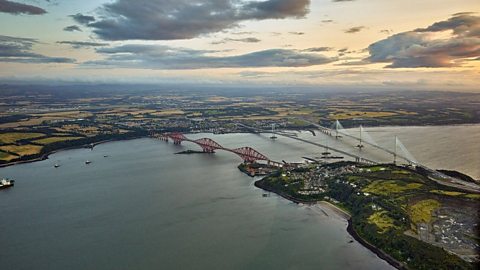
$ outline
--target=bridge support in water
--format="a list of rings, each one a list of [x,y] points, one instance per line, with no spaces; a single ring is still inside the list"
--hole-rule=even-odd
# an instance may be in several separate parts
[[[181,133],[170,133],[168,134],[153,135],[151,136],[167,142],[171,139],[175,145],[181,145],[183,141],[191,142],[196,144],[202,148],[203,152],[208,153],[215,153],[216,150],[222,150],[230,152],[235,154],[241,158],[244,162],[249,163],[254,163],[259,161],[263,161],[272,166],[281,167],[285,164],[271,160],[267,157],[256,150],[250,147],[244,147],[233,149],[226,148],[220,145],[220,144],[209,138],[203,138],[195,140],[190,139]]]

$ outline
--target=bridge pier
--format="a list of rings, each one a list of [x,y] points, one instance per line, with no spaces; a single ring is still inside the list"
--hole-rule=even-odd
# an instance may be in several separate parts
[[[204,153],[215,153],[215,149],[213,148],[208,146],[204,146],[200,145]]]

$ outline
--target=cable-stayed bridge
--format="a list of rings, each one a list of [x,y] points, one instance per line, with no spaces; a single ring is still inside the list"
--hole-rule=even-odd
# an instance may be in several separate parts
[[[403,147],[404,152],[408,152],[397,138],[395,138],[395,149],[394,151],[370,141],[366,140],[362,137],[362,128],[359,137],[349,134],[341,128],[340,122],[336,121],[333,128],[328,128],[305,119],[296,118],[311,124],[319,129],[322,133],[340,140],[345,137],[358,141],[357,147],[361,150],[365,145],[370,146],[383,152],[393,156],[394,163],[398,160],[403,160],[410,164],[429,172],[429,178],[434,181],[440,184],[472,192],[480,193],[480,188],[477,184],[464,181],[444,174],[419,163],[411,157],[406,156],[398,153],[397,148],[399,145]],[[176,144],[180,144],[185,141],[194,143],[200,146],[204,152],[213,153],[217,150],[227,151],[235,154],[241,158],[245,162],[251,162],[264,161],[268,164],[279,167],[290,166],[290,164],[274,161],[249,146],[233,149],[228,148],[221,145],[209,138],[204,138],[193,140],[180,133],[169,133],[165,134],[155,134],[152,136],[166,141],[171,140]],[[270,129],[250,126],[242,123],[236,123],[236,125],[252,132],[270,133],[276,135],[281,136],[312,145],[326,149],[326,150],[338,153],[346,157],[350,157],[357,162],[361,163],[374,165],[382,162],[344,150],[314,141],[298,137],[297,134],[291,132],[275,130],[274,128]]]

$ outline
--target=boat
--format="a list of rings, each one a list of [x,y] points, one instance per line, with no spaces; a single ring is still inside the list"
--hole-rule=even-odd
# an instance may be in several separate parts
[[[91,163],[91,161],[87,160],[86,159],[85,164],[87,164],[87,165]]]
[[[57,168],[61,166],[57,163],[55,163],[54,166],[56,168]]]
[[[0,181],[0,189],[3,189],[8,188],[14,186],[14,182],[16,181],[12,180],[11,180],[4,178]]]

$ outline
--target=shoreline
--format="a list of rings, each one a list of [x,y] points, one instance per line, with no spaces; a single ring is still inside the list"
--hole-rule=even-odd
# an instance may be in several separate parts
[[[346,220],[348,223],[346,230],[353,238],[363,246],[378,256],[378,257],[397,269],[402,270],[408,270],[408,268],[401,262],[395,259],[388,254],[383,251],[367,241],[360,236],[354,229],[351,215],[344,210],[333,204],[329,202],[324,200],[320,201],[305,201],[291,196],[282,192],[278,192],[268,187],[264,186],[261,182],[263,180],[258,180],[254,182],[254,186],[265,191],[272,192],[285,199],[297,204],[303,204],[311,206],[315,205],[319,205],[321,207],[326,207],[328,208]]]
[[[12,166],[25,164],[32,163],[49,159],[50,155],[64,151],[79,149],[86,148],[90,148],[90,145],[94,147],[98,145],[111,142],[124,141],[132,140],[137,139],[143,138],[145,137],[143,136],[138,136],[140,137],[135,137],[123,139],[111,139],[100,141],[93,143],[85,144],[63,148],[58,149],[50,151],[44,154],[43,154],[39,157],[32,159],[17,161],[10,163],[0,164],[0,168],[4,168]],[[148,136],[147,136],[144,138],[148,138]]]

